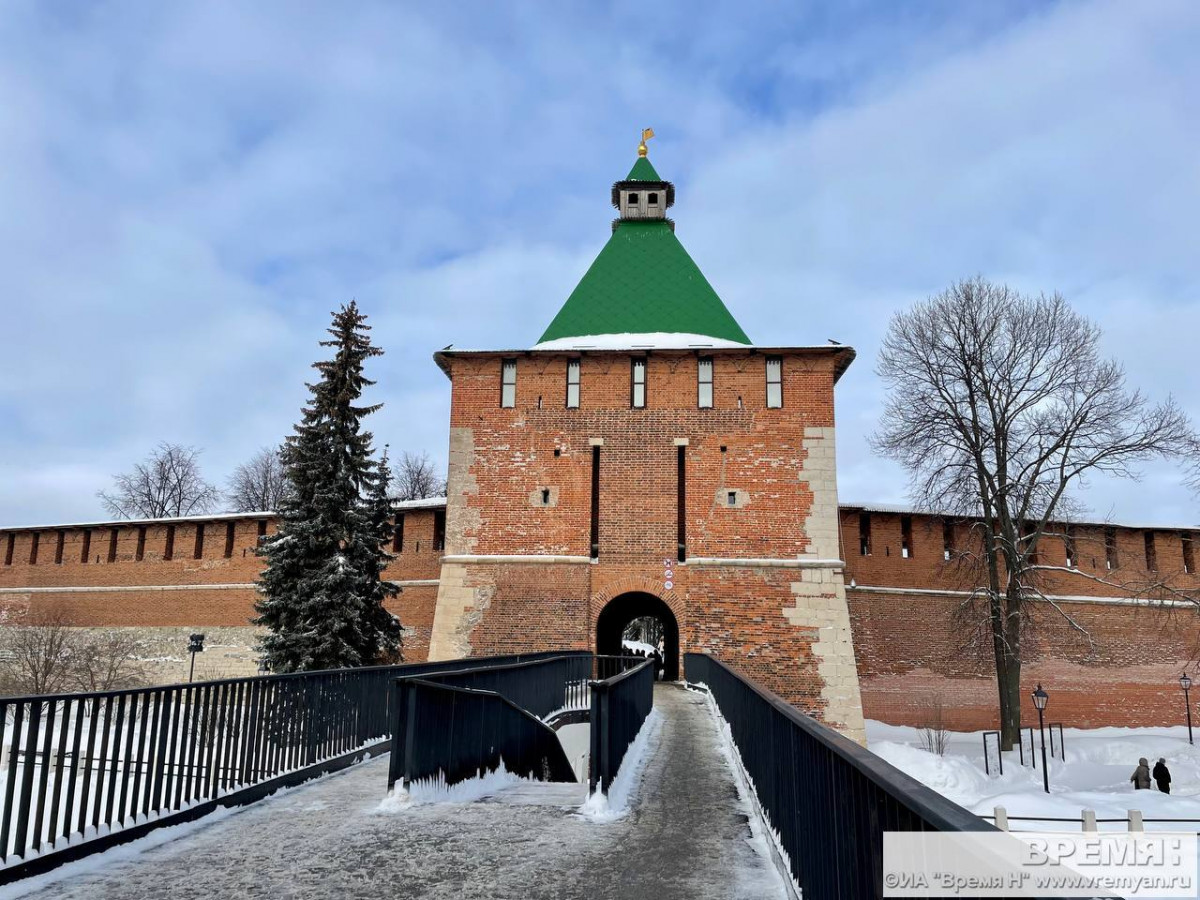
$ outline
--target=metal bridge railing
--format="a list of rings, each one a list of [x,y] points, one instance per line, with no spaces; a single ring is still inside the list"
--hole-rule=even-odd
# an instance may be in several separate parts
[[[618,772],[627,752],[649,715],[653,705],[653,691],[656,672],[654,659],[646,659],[607,679],[591,682],[589,782],[589,791],[607,793]]]
[[[199,815],[220,803],[248,802],[258,787],[273,789],[281,776],[330,769],[332,761],[387,738],[390,724],[390,682],[399,674],[428,674],[557,655],[538,654],[243,678],[105,692],[0,698],[0,885],[99,850],[185,816]]]
[[[882,896],[882,848],[884,831],[992,831],[992,826],[918,782],[859,745],[808,716],[727,665],[706,654],[685,653],[686,680],[707,687],[728,726],[762,810],[787,857],[792,875],[806,900],[838,898],[876,898]]]
[[[389,768],[389,791],[399,782],[406,788],[414,781],[441,776],[448,785],[497,768],[502,762],[508,771],[543,780],[577,780],[554,731],[545,723],[563,713],[591,711],[591,729],[608,728],[608,700],[598,717],[596,695],[607,693],[612,677],[633,668],[649,671],[648,691],[653,689],[653,662],[639,657],[594,656],[588,651],[570,651],[529,661],[505,663],[394,680],[392,753]],[[618,704],[614,712],[624,715],[624,707]]]

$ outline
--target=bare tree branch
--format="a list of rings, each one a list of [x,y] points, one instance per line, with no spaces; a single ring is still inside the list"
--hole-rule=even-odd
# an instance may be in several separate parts
[[[202,477],[198,463],[199,449],[161,442],[143,462],[136,464],[131,472],[114,475],[114,491],[99,491],[97,495],[111,514],[118,518],[155,518],[184,516],[211,512],[221,501],[221,491]]]
[[[444,496],[446,488],[446,481],[437,471],[427,453],[423,452],[417,454],[404,452],[395,468],[391,492],[394,499],[404,501]]]
[[[1100,356],[1098,327],[1071,309],[1061,295],[1031,297],[978,278],[960,283],[892,319],[880,353],[878,371],[890,390],[881,424],[872,441],[876,451],[903,464],[913,479],[911,494],[918,505],[977,520],[981,610],[990,630],[997,674],[1003,746],[1010,747],[1019,726],[1019,687],[1022,637],[1031,620],[1023,605],[1027,599],[1049,600],[1039,585],[1038,547],[1056,525],[1079,507],[1074,491],[1095,473],[1137,479],[1141,465],[1154,458],[1174,458],[1195,466],[1196,435],[1181,408],[1171,399],[1152,405],[1140,392],[1127,388],[1121,365]],[[1058,606],[1051,603],[1075,631],[1090,635]]]
[[[233,512],[278,511],[281,503],[290,493],[290,485],[282,461],[279,448],[263,447],[248,461],[238,466],[229,478],[226,498]]]

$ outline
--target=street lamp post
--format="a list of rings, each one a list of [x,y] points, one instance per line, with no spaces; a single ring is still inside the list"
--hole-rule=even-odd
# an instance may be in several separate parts
[[[189,671],[189,684],[193,680],[195,660],[197,652],[203,652],[204,634],[190,634],[188,650],[191,655],[191,661]]]
[[[1041,736],[1041,754],[1043,765],[1044,792],[1049,793],[1048,774],[1044,725],[1044,713],[1048,700],[1048,694],[1039,683],[1032,697],[1035,706],[1038,712],[1039,720],[1039,729]]]
[[[1192,681],[1185,671],[1180,677],[1179,681],[1185,695],[1185,706],[1189,738],[1189,744],[1194,744],[1193,737],[1189,693]]]

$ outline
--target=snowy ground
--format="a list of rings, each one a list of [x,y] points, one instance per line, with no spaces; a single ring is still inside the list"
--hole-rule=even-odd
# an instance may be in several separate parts
[[[176,840],[147,848],[132,845],[103,853],[23,883],[0,889],[0,900],[26,895],[41,900],[100,900],[118,898],[177,900],[252,897],[306,900],[321,898],[517,898],[535,900],[566,897],[743,900],[783,897],[783,884],[750,826],[748,812],[703,696],[666,684],[655,688],[655,706],[663,715],[644,756],[645,766],[626,816],[601,824],[578,814],[587,786],[497,781],[497,793],[475,802],[422,798],[408,805],[384,804],[387,760],[381,758],[315,781],[256,804],[193,823]]]
[[[1021,766],[1017,752],[1004,754],[1004,775],[985,775],[982,732],[952,733],[943,758],[920,749],[918,729],[867,722],[868,748],[901,770],[976,814],[991,816],[996,805],[1006,808],[1012,830],[1053,830],[1078,831],[1082,827],[1068,822],[1012,821],[1015,816],[1046,816],[1080,821],[1083,808],[1094,810],[1099,819],[1127,819],[1129,809],[1140,810],[1147,821],[1146,830],[1183,830],[1200,832],[1200,746],[1189,746],[1186,727],[1144,728],[1065,729],[1066,761],[1050,760],[1050,795],[1044,794],[1039,747],[1038,769]],[[1141,756],[1147,758],[1152,768],[1158,757],[1165,757],[1173,778],[1170,796],[1153,789],[1135,791],[1129,780]],[[1127,824],[1101,823],[1100,830],[1126,830]],[[1170,818],[1190,821],[1157,824],[1148,820]]]

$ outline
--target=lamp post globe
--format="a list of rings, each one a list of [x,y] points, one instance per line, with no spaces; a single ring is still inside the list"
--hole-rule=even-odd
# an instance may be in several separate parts
[[[1189,692],[1192,681],[1185,671],[1180,677],[1179,682],[1185,696],[1185,707],[1189,739],[1189,744],[1194,744],[1193,735],[1191,713]]]
[[[1044,711],[1048,702],[1049,696],[1040,683],[1031,696],[1039,717],[1039,730],[1041,737],[1041,750],[1044,791],[1049,794],[1048,773],[1044,724]]]

